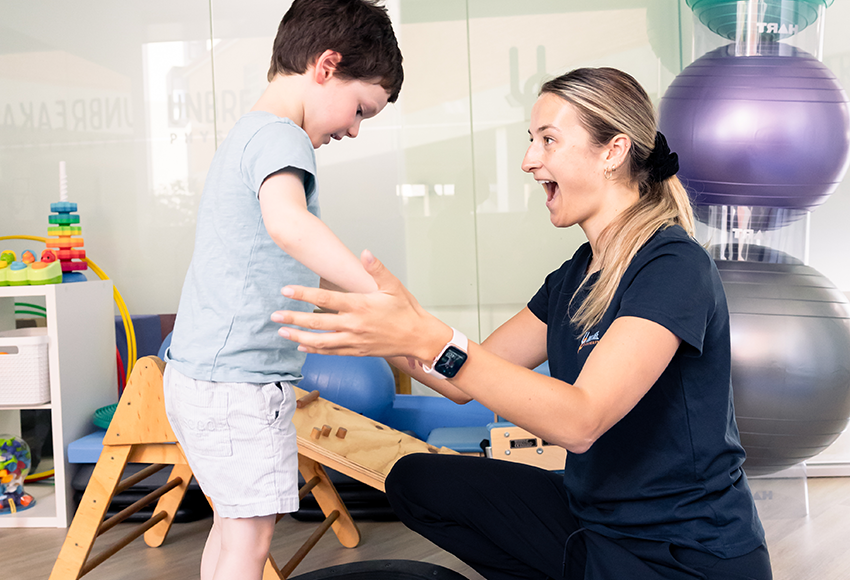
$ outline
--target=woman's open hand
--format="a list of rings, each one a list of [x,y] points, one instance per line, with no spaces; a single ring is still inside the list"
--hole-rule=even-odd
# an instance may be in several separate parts
[[[287,311],[276,311],[270,318],[275,322],[301,328],[282,327],[278,332],[281,336],[298,343],[301,352],[338,355],[391,357],[396,356],[412,357],[429,364],[451,336],[452,329],[423,310],[414,297],[386,267],[367,250],[360,255],[363,266],[376,282],[379,291],[367,294],[344,293],[318,288],[286,285],[281,292],[289,298],[310,303],[335,313],[322,313]]]

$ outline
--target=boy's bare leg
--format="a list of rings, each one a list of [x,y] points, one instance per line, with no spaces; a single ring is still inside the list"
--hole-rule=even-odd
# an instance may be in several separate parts
[[[266,559],[267,559],[276,520],[276,515],[247,518],[222,518],[214,511],[214,523],[204,549],[201,565],[201,580],[231,580],[236,577],[245,580],[261,580]]]
[[[221,524],[219,516],[213,505],[214,521],[209,534],[202,554],[200,576],[201,580],[212,580],[213,578],[220,551],[221,536],[220,531]]]

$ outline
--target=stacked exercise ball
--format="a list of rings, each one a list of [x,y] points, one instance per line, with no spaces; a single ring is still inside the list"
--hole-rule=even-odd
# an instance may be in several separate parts
[[[820,206],[837,187],[847,170],[850,148],[850,113],[847,96],[833,73],[812,55],[788,45],[776,43],[763,46],[759,56],[736,56],[734,45],[724,46],[706,54],[687,67],[674,80],[662,98],[659,108],[659,127],[680,157],[680,176],[692,195],[698,218],[704,220],[706,207],[714,205],[753,206],[754,229],[763,230],[781,227]]]
[[[717,260],[717,264],[726,293],[730,315],[732,362],[731,370],[737,420],[742,442],[747,452],[745,468],[749,475],[764,475],[790,467],[815,455],[831,444],[847,426],[850,415],[850,302],[830,281],[814,269],[780,252],[751,252],[750,261]]]
[[[707,52],[679,74],[662,97],[659,108],[659,127],[680,159],[680,178],[690,194],[697,219],[709,225],[709,234],[728,241],[712,249],[729,302],[732,349],[732,380],[738,424],[747,457],[744,467],[749,475],[768,475],[809,459],[827,448],[847,426],[850,415],[850,301],[822,275],[802,262],[777,250],[755,245],[758,233],[781,229],[822,205],[843,179],[850,163],[850,101],[834,75],[812,54],[784,42],[812,24],[832,0],[754,0],[744,3],[727,0],[686,0],[700,22],[717,35],[735,42]],[[735,215],[749,216],[744,227],[731,221]]]

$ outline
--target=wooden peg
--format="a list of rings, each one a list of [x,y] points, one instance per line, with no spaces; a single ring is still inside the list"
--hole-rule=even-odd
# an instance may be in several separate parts
[[[321,431],[321,435],[324,437],[328,437],[330,435],[332,428],[328,425],[324,425]]]
[[[311,435],[312,438],[317,440],[321,438],[322,432],[318,427],[314,427],[312,430]]]
[[[303,408],[319,398],[320,394],[318,390],[314,390],[309,393],[296,400],[296,407],[299,409]]]
[[[344,427],[339,427],[336,433],[336,437],[343,439],[346,437],[347,433],[347,429],[343,428]]]

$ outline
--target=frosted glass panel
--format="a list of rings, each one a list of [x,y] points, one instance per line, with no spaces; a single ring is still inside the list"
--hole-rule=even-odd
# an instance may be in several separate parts
[[[845,177],[843,181],[824,204],[817,210],[812,213],[810,241],[810,265],[819,271],[845,292],[850,290],[850,253],[846,250],[850,245],[850,230],[847,226],[850,209],[850,183]],[[846,92],[850,87],[850,36],[845,31],[847,23],[850,23],[850,5],[846,2],[835,2],[827,9],[824,21],[824,33],[823,62],[836,76]],[[846,447],[850,453],[850,440]]]
[[[0,9],[0,193],[4,202],[0,217],[0,235],[47,236],[49,204],[59,200],[59,161],[67,163],[68,200],[77,203],[86,253],[114,279],[133,313],[174,312],[192,244],[194,212],[215,143],[212,130],[215,114],[211,85],[208,3],[203,1],[126,3],[83,0],[77,2],[3,3]],[[169,100],[175,82],[184,82],[183,89],[193,97],[180,105],[193,116],[191,125],[182,125]],[[42,249],[35,242],[7,243],[5,247]]]
[[[586,238],[578,227],[559,230],[550,225],[543,189],[519,168],[527,146],[530,111],[543,81],[579,66],[614,66],[634,75],[656,102],[679,68],[678,19],[675,0],[638,2],[553,2],[544,0],[515,3],[471,0],[469,27],[474,141],[481,333],[484,337],[524,306],[549,273],[565,261]]]
[[[425,307],[468,334],[472,339],[478,339],[475,228],[466,15],[465,5],[461,2],[426,2],[407,0],[399,3],[399,37],[405,64],[405,85],[396,109],[400,116],[400,152],[396,166],[398,185],[396,193],[400,204],[403,225],[407,284]]]
[[[550,226],[540,187],[519,169],[527,143],[528,114],[541,80],[579,65],[614,65],[633,73],[657,100],[681,66],[680,7],[676,0],[615,1],[543,0],[391,0],[387,3],[404,56],[406,78],[400,100],[363,125],[359,138],[331,144],[317,151],[323,217],[354,253],[368,247],[405,281],[425,306],[477,339],[522,307],[548,271],[558,266],[584,239],[579,229],[558,230]],[[264,89],[273,37],[288,2],[255,1],[248,7],[236,0],[127,3],[87,0],[70,5],[57,0],[38,3],[3,3],[0,9],[0,185],[0,234],[45,235],[50,203],[58,198],[58,162],[66,161],[70,201],[78,202],[87,253],[113,278],[133,313],[174,312],[193,244],[195,211],[215,147]]]

